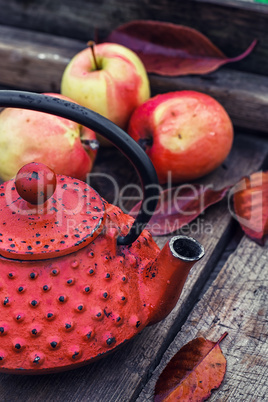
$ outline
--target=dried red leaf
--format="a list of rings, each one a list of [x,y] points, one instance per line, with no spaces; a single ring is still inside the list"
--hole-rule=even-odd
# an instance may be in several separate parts
[[[153,236],[157,236],[166,235],[174,232],[193,221],[196,218],[208,207],[220,201],[224,198],[230,187],[229,185],[219,190],[214,190],[207,186],[200,184],[185,184],[180,186],[167,189],[160,192],[160,198],[155,211],[146,228],[150,231]],[[140,208],[140,202],[134,206],[130,212],[130,213],[134,218],[136,216]]]
[[[213,71],[227,63],[239,61],[251,53],[257,42],[255,39],[247,50],[239,56],[232,58],[227,57],[204,35],[192,28],[180,25],[164,22],[145,20],[137,20],[121,25],[108,36],[107,41],[123,45],[131,49],[138,54],[145,66],[147,72],[171,76],[194,74],[205,74]]]
[[[252,239],[263,245],[264,238],[268,233],[268,172],[264,172],[260,171],[242,179],[242,180],[233,187],[230,193],[233,197],[235,217],[240,224],[244,232]]]
[[[217,342],[213,342],[200,337],[195,339],[184,345],[174,357],[170,361],[161,374],[156,384],[154,402],[167,401],[173,401],[178,400],[182,402],[190,401],[194,402],[196,401],[200,402],[206,400],[211,394],[211,390],[219,387],[224,377],[226,370],[226,360],[220,348],[219,343],[226,337],[227,333],[226,331]]]

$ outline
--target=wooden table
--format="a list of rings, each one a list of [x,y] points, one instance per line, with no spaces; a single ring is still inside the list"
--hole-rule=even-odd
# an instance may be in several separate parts
[[[195,265],[189,276],[181,297],[171,314],[163,321],[142,331],[139,335],[113,354],[95,363],[73,371],[42,376],[16,376],[0,374],[0,401],[108,401],[152,401],[155,382],[168,361],[187,342],[200,335],[216,342],[225,331],[229,333],[220,346],[227,360],[227,371],[220,389],[213,391],[210,401],[267,401],[268,387],[268,349],[267,344],[268,324],[268,244],[261,247],[245,236],[231,215],[228,206],[227,198],[218,204],[211,207],[188,227],[182,229],[183,233],[191,235],[204,245],[206,253],[204,258]],[[268,129],[268,102],[267,53],[267,42],[261,42],[256,59],[249,59],[248,66],[240,69],[223,68],[205,77],[187,77],[171,79],[150,75],[153,93],[186,88],[204,91],[219,99],[228,111],[235,125],[235,141],[230,155],[222,166],[200,181],[217,189],[236,182],[243,176],[267,167],[268,147],[267,135]],[[6,6],[14,10],[8,21],[1,16],[2,22],[9,26],[0,26],[0,86],[37,91],[58,91],[61,74],[70,57],[85,46],[80,32],[75,39],[66,38],[67,34],[62,23],[54,30],[54,34],[63,33],[65,37],[48,34],[48,19],[52,25],[56,15],[41,7],[46,23],[43,34],[25,30],[25,18],[31,21],[31,29],[39,30],[34,20],[29,18],[29,3],[10,0]],[[182,21],[195,22],[195,18],[180,14],[184,8],[190,11],[195,5],[202,14],[199,28],[211,26],[211,34],[218,39],[211,18],[234,12],[243,32],[247,32],[246,23],[257,33],[268,18],[267,9],[259,5],[238,1],[190,1],[188,5],[178,5],[176,10]],[[93,173],[104,173],[108,170],[123,189],[125,184],[139,182],[135,171],[115,149],[101,150]],[[103,197],[113,199],[113,193],[96,177],[92,182]],[[144,19],[154,9],[155,19],[160,18],[161,7],[170,2],[158,0],[150,10],[148,3]],[[129,20],[138,15],[123,2],[117,1],[116,6],[122,5]],[[72,9],[72,2],[65,1],[66,8],[59,8],[57,1],[58,13],[66,13],[66,9]],[[161,248],[166,243],[168,236],[154,238]],[[99,7],[96,1],[94,18],[100,20]],[[69,28],[73,33],[75,17],[70,17]],[[242,50],[243,41],[240,36],[235,46]],[[262,66],[257,66],[259,60],[263,61]],[[256,19],[253,25],[250,15]],[[40,79],[41,70],[46,71]],[[111,28],[106,25],[104,31]],[[45,4],[52,6],[52,1]]]

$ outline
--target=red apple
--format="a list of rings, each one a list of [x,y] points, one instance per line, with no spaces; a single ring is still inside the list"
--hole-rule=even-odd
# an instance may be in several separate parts
[[[4,180],[8,180],[16,175],[19,169],[24,165],[31,162],[40,162],[47,165],[57,173],[85,180],[87,173],[91,171],[96,155],[97,150],[83,144],[92,140],[96,141],[95,133],[91,130],[81,126],[75,122],[52,115],[34,111],[14,108],[5,108],[0,115],[0,177]],[[47,95],[71,101],[70,99],[58,94],[50,93],[45,95]]]
[[[213,98],[205,94],[193,91],[177,91],[155,96],[136,109],[131,117],[128,128],[129,135],[144,147],[157,172],[160,183],[167,183],[168,172],[172,172],[172,182],[183,182],[198,178],[210,172],[219,166],[227,156],[231,149],[233,138],[233,128],[232,123],[225,109]]]
[[[129,119],[134,109],[147,100],[150,96],[150,90],[148,77],[142,62],[134,52],[127,48],[118,44],[106,43],[90,46],[77,54],[73,58],[67,66],[62,77],[61,88],[61,93],[73,99],[81,105],[86,107],[102,115],[110,120],[120,127],[126,130]]]

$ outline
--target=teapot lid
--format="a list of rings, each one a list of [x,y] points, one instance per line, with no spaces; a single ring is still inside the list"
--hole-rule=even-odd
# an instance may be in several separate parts
[[[11,259],[32,260],[53,258],[65,255],[78,250],[92,242],[102,230],[106,214],[103,200],[97,192],[84,182],[67,176],[57,175],[48,167],[40,163],[31,163],[22,167],[15,178],[0,185],[0,255]]]

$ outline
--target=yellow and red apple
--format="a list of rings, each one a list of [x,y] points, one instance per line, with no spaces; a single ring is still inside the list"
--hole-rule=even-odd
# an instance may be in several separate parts
[[[150,96],[150,88],[147,73],[139,57],[131,50],[121,45],[109,43],[102,43],[94,46],[93,52],[92,46],[87,48],[75,55],[67,66],[62,76],[61,89],[62,94],[69,97],[84,106],[102,115],[110,120],[120,127],[126,130],[129,119],[134,109],[147,100]]]
[[[0,115],[0,177],[4,180],[8,180],[16,175],[19,169],[24,165],[31,162],[40,162],[47,165],[58,174],[62,174],[85,180],[86,176],[91,170],[95,159],[97,150],[96,147],[91,148],[90,143],[96,146],[96,136],[93,131],[74,122],[60,117],[35,111],[13,108],[5,108]],[[47,95],[64,99],[70,101],[70,99],[59,94],[49,93]]]
[[[186,90],[172,92],[155,96],[136,109],[131,117],[128,128],[129,135],[144,147],[156,170],[160,182],[165,183],[168,179],[168,172],[171,172],[172,182],[182,182],[196,179],[216,169],[225,159],[231,150],[233,139],[233,127],[229,116],[223,107],[211,96],[199,92]]]

